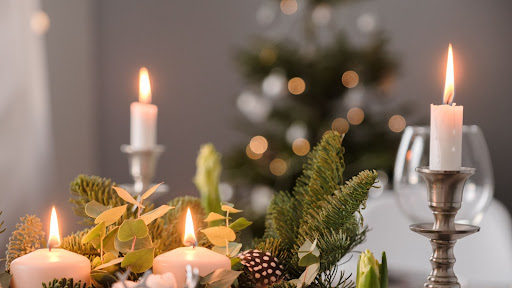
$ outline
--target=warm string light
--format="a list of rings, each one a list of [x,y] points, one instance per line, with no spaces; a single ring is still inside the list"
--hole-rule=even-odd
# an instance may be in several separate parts
[[[310,144],[308,140],[303,138],[299,138],[295,140],[292,145],[292,149],[295,154],[299,156],[304,156],[309,153],[310,149]]]
[[[390,130],[396,133],[400,133],[401,132],[405,129],[406,125],[406,121],[404,117],[400,115],[393,115],[389,120],[389,121],[388,125]]]
[[[287,164],[285,160],[278,158],[276,158],[270,162],[270,167],[269,167],[272,174],[273,174],[276,176],[281,176],[285,174],[287,170]]]
[[[256,136],[252,138],[249,144],[249,146],[252,151],[253,152],[257,154],[263,154],[268,148],[268,142],[266,138],[262,136]]]
[[[259,154],[254,152],[250,147],[250,145],[249,143],[246,147],[246,153],[249,158],[253,160],[257,160],[262,158],[263,154],[264,153]]]
[[[295,78],[290,79],[288,83],[288,88],[289,92],[295,95],[297,95],[301,94],[305,91],[306,87],[306,83],[305,82],[302,78],[298,77],[293,77]]]
[[[347,120],[343,118],[337,118],[332,122],[331,127],[332,131],[336,131],[340,134],[342,135],[347,133],[349,129],[349,124]]]
[[[342,78],[342,83],[345,87],[349,88],[353,88],[356,87],[359,81],[359,77],[357,73],[355,71],[351,71],[351,70],[343,73]]]
[[[349,123],[354,125],[358,125],[362,123],[364,119],[364,112],[362,109],[355,107],[349,110],[347,114],[347,118]]]
[[[298,4],[296,0],[282,0],[280,4],[280,8],[282,12],[283,13],[287,15],[291,15],[295,13],[296,12],[298,8]]]
[[[151,88],[148,71],[146,67],[142,67],[139,72],[139,102],[150,104],[152,101]]]

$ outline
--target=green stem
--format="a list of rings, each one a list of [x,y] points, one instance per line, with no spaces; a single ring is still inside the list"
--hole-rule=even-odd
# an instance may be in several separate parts
[[[100,258],[102,265],[104,261],[103,248],[103,238],[100,237]]]

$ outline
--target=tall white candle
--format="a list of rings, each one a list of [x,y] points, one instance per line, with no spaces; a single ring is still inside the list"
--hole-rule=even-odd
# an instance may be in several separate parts
[[[449,47],[447,69],[444,96],[442,105],[431,105],[431,127],[430,150],[430,169],[434,170],[453,171],[461,169],[462,136],[463,116],[463,106],[457,106],[453,103],[454,95],[454,80],[453,57],[452,47],[450,43]]]
[[[16,259],[11,263],[10,270],[12,277],[10,285],[11,288],[27,288],[42,287],[42,283],[48,283],[54,279],[73,278],[75,282],[81,281],[82,285],[84,283],[90,284],[90,277],[91,265],[89,260],[84,256],[62,249],[51,248],[49,249],[39,249]],[[50,247],[58,247],[60,244],[60,238],[58,230],[58,225],[55,207],[52,211],[50,234],[48,242]]]
[[[139,102],[132,102],[130,108],[131,112],[130,125],[130,143],[134,149],[146,149],[154,147],[156,144],[157,135],[156,134],[157,124],[158,106],[151,104],[151,90],[148,72],[148,70],[144,67],[140,69],[139,82]]]

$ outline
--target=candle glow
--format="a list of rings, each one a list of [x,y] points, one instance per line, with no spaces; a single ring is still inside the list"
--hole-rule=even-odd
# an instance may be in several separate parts
[[[142,67],[139,72],[139,102],[149,104],[152,102],[151,88],[148,71],[146,67]]]
[[[60,235],[57,216],[56,212],[55,207],[52,207],[51,217],[50,226],[50,230],[48,242],[48,247],[50,250],[53,248],[59,247],[61,243],[60,239]]]
[[[186,246],[191,246],[195,247],[197,245],[197,241],[195,235],[194,226],[191,214],[190,208],[188,208],[187,211],[186,218],[185,231],[184,235],[183,244]]]
[[[452,46],[450,42],[448,52],[448,59],[447,63],[446,76],[445,87],[444,92],[443,103],[448,105],[452,105],[454,98],[454,72],[453,57]]]

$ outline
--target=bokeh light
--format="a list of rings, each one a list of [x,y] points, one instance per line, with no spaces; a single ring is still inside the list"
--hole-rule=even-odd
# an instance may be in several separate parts
[[[261,158],[262,158],[263,154],[259,154],[254,152],[250,147],[249,143],[246,148],[246,153],[249,158],[253,160],[257,160]]]
[[[353,88],[357,85],[359,81],[359,77],[357,73],[353,71],[349,70],[351,71],[346,71],[342,76],[342,83],[345,87],[349,88]]]
[[[304,156],[309,153],[310,149],[310,144],[308,140],[303,138],[299,138],[295,140],[292,145],[292,149],[295,154],[299,156]]]
[[[50,25],[50,19],[48,15],[48,14],[43,11],[37,11],[31,16],[30,23],[31,28],[36,34],[41,35],[45,34],[48,30]]]
[[[286,139],[288,143],[292,144],[295,140],[299,138],[303,138],[307,137],[307,127],[305,123],[299,121],[292,123],[292,124],[286,131]]]
[[[250,148],[254,153],[258,154],[262,154],[266,151],[268,147],[268,143],[266,138],[262,136],[256,136],[252,138],[249,144]]]
[[[332,122],[331,127],[332,131],[336,131],[340,134],[345,134],[348,132],[349,128],[349,124],[347,120],[343,118],[337,118]]]
[[[296,12],[298,8],[298,4],[296,0],[282,0],[280,4],[280,8],[283,13],[287,15],[291,15],[295,13]]]
[[[232,185],[226,182],[222,182],[220,183],[219,184],[219,194],[222,202],[223,201],[231,201],[233,197],[234,193],[234,189]]]
[[[262,82],[262,90],[265,96],[273,99],[277,99],[284,95],[286,90],[287,81],[286,77],[282,71],[277,70],[270,73]]]
[[[362,109],[355,107],[349,110],[347,114],[347,118],[349,123],[354,125],[358,125],[362,123],[364,119],[364,112]]]
[[[312,13],[312,20],[316,25],[321,26],[325,26],[330,22],[331,16],[331,9],[330,5],[326,3],[321,3],[323,4],[318,4],[314,9]]]
[[[259,54],[259,58],[262,64],[269,66],[271,66],[276,61],[277,57],[277,53],[275,49],[274,48],[266,47],[262,49],[261,50]]]
[[[263,215],[265,214],[274,194],[274,192],[270,187],[262,185],[257,185],[259,186],[254,187],[251,192],[251,202],[250,202],[252,210],[258,214],[259,215]]]
[[[389,124],[388,122],[389,128],[390,130],[396,133],[400,133],[401,132],[405,129],[406,125],[406,121],[404,117],[400,115],[393,115],[389,120]]]
[[[290,92],[291,93],[295,95],[298,95],[304,92],[306,87],[305,81],[301,78],[299,77],[295,77],[291,79],[290,79],[288,83],[288,89]]]
[[[281,176],[285,174],[287,170],[287,164],[285,160],[278,158],[276,158],[270,162],[270,172],[276,176]]]

